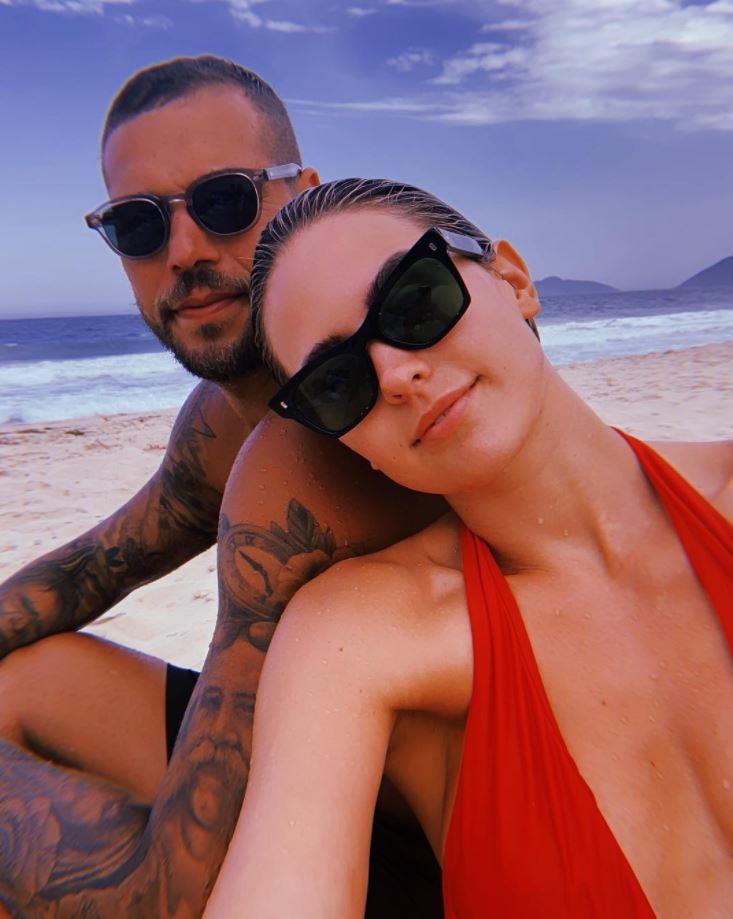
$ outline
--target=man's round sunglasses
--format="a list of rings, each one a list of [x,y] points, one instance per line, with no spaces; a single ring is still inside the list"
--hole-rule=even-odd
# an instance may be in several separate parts
[[[342,436],[359,424],[375,405],[379,394],[379,380],[366,348],[371,341],[378,340],[403,350],[422,350],[437,344],[455,325],[468,308],[470,295],[450,255],[451,251],[470,258],[489,261],[495,257],[490,241],[479,242],[471,237],[437,228],[430,228],[404,256],[387,260],[374,281],[367,299],[367,315],[359,329],[346,340],[332,347],[325,342],[315,346],[306,363],[280,390],[269,403],[270,408],[283,417],[292,419],[315,431],[334,437]]]
[[[182,201],[191,217],[203,230],[218,236],[229,236],[243,232],[255,224],[260,214],[262,184],[267,181],[296,177],[303,170],[296,164],[291,163],[274,167],[220,171],[199,177],[182,194],[170,196],[134,195],[110,200],[85,216],[85,222],[91,228],[97,230],[113,251],[126,258],[139,259],[154,256],[166,246],[170,233],[170,207],[173,202]]]

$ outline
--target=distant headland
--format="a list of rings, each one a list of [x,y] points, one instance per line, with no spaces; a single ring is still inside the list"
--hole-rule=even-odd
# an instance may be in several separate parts
[[[559,296],[608,293],[619,292],[618,288],[595,281],[584,280],[564,279],[557,276],[549,276],[536,282],[535,285],[540,295],[549,296]],[[672,289],[693,288],[733,287],[733,256],[729,256],[702,270]]]
[[[564,279],[557,276],[550,276],[536,282],[535,285],[540,295],[550,296],[580,294],[605,293],[615,292],[619,289],[596,281]]]
[[[682,288],[717,287],[733,287],[733,255],[719,261],[713,265],[699,272],[679,285]]]

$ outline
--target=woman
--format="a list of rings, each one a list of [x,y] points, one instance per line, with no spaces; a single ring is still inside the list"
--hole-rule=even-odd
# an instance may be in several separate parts
[[[551,368],[531,327],[539,302],[522,258],[505,242],[492,243],[456,212],[420,190],[383,181],[345,180],[310,190],[285,207],[264,232],[252,276],[252,302],[259,333],[274,370],[287,383],[271,403],[276,412],[337,437],[403,486],[446,496],[453,512],[413,538],[370,557],[343,562],[301,590],[288,608],[269,653],[258,694],[252,774],[243,811],[207,916],[355,918],[363,909],[371,815],[383,770],[416,812],[443,867],[446,915],[466,919],[490,916],[724,916],[733,900],[733,667],[733,531],[732,444],[662,444],[655,450],[606,426]]]

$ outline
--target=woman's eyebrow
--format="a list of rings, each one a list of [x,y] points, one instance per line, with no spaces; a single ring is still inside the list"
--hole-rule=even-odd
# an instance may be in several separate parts
[[[365,306],[367,311],[377,302],[382,294],[385,285],[393,271],[404,256],[408,250],[403,250],[391,254],[382,264],[370,286],[365,302]]]
[[[403,250],[392,254],[383,262],[369,288],[365,301],[365,306],[367,313],[381,296],[385,285],[394,269],[408,250]],[[347,340],[350,336],[339,334],[334,334],[316,343],[302,362],[301,368],[320,357],[331,349]]]
[[[309,353],[306,356],[301,365],[301,369],[336,346],[346,341],[349,336],[338,334],[334,334],[316,343]]]

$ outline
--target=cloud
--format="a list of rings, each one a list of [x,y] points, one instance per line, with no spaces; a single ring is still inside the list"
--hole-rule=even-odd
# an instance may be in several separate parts
[[[386,61],[387,64],[400,72],[408,72],[420,65],[433,65],[435,62],[434,54],[428,49],[410,49],[396,57],[390,58]]]
[[[20,6],[33,7],[42,11],[47,12],[73,14],[87,14],[98,15],[104,13],[105,7],[125,5],[126,6],[133,5],[138,0],[0,0],[3,6]]]
[[[422,101],[412,98],[393,97],[384,99],[358,102],[327,102],[314,100],[290,99],[285,100],[289,108],[296,108],[302,112],[321,114],[325,112],[384,113],[406,115],[418,115],[431,116],[435,114],[435,104],[429,101]]]
[[[356,6],[353,6],[346,9],[347,14],[354,17],[361,18],[376,14],[380,11],[374,8],[368,8]]]
[[[482,125],[514,121],[631,122],[641,120],[664,120],[684,130],[714,129],[733,130],[733,108],[730,88],[733,83],[733,0],[684,5],[678,0],[476,0],[464,3],[457,0],[463,14],[473,19],[486,39],[442,60],[439,74],[422,84],[411,99],[399,97],[378,100],[367,110],[362,103],[342,103],[342,110],[397,112],[453,124]],[[402,0],[386,0],[387,5],[425,5]],[[408,51],[404,59],[404,70],[412,67]],[[503,9],[511,14],[505,18],[495,18]]]
[[[263,29],[276,32],[293,34],[312,33],[322,34],[334,31],[334,27],[320,24],[305,23],[281,19],[273,19],[259,14],[254,8],[269,2],[271,0],[220,0],[229,7],[232,17],[236,20],[245,24],[254,29]],[[192,0],[192,2],[211,2],[211,0]]]
[[[143,17],[138,17],[128,14],[124,14],[114,18],[116,22],[133,27],[137,27],[166,30],[170,29],[173,25],[173,21],[163,15],[154,15]]]
[[[452,6],[457,4],[457,0],[385,0],[385,5],[390,6],[413,7],[413,8],[424,7]]]

